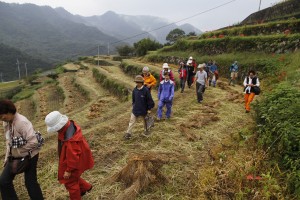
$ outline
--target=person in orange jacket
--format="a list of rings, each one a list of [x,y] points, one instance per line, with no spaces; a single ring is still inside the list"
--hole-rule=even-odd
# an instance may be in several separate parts
[[[149,90],[151,93],[151,90],[154,86],[155,88],[156,82],[157,82],[155,77],[149,72],[149,70],[150,72],[149,67],[145,66],[142,71],[142,76],[144,79],[144,84]]]
[[[58,175],[58,179],[61,184],[64,184],[70,195],[70,200],[81,200],[81,196],[85,195],[87,191],[88,192],[92,189],[92,185],[80,177],[84,171],[93,168],[94,162],[90,148],[87,142],[83,136],[81,129],[73,120],[69,120],[67,116],[62,114],[57,111],[53,111],[46,116],[45,121],[47,128],[47,132],[58,132],[58,152],[59,158]]]

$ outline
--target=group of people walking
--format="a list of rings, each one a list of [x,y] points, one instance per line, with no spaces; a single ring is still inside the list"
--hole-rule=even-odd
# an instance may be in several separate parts
[[[24,173],[25,183],[30,199],[36,200],[40,200],[44,199],[40,186],[37,180],[37,166],[41,144],[32,123],[24,116],[17,112],[16,107],[12,101],[8,100],[0,100],[0,118],[3,122],[4,130],[4,135],[6,139],[6,152],[4,160],[4,168],[0,177],[0,186],[1,196],[3,200],[16,200],[18,199],[13,183],[15,176],[20,173]],[[80,200],[83,195],[92,190],[93,185],[81,178],[82,173],[87,170],[92,168],[94,164],[92,153],[79,125],[58,111],[52,111],[45,118],[45,123],[48,133],[57,132],[58,146],[58,181],[63,184],[68,191],[71,200]],[[143,119],[144,125],[144,135],[149,136],[149,127],[146,120],[146,116],[149,116],[155,104],[150,91],[156,86],[156,79],[151,73],[148,67],[144,67],[141,75],[137,75],[134,80],[137,84],[132,93],[132,111],[128,127],[124,138],[129,140],[132,136],[132,130],[134,125],[139,118]],[[218,77],[217,64],[209,60],[208,64],[199,64],[196,68],[196,63],[191,56],[186,63],[181,62],[178,70],[180,81],[181,92],[184,92],[186,81],[189,88],[196,83],[197,100],[200,104],[203,100],[203,95],[205,88],[211,85],[215,88]],[[158,98],[157,121],[161,120],[163,116],[163,109],[166,105],[166,120],[171,117],[175,86],[174,75],[168,64],[164,62],[160,75],[160,80],[158,88]],[[259,87],[260,83],[255,71],[251,70],[245,78],[243,83],[244,87],[244,91],[245,107],[246,113],[250,113],[250,104],[254,98],[260,91]],[[236,60],[230,68],[231,77],[228,85],[235,84],[238,73],[238,66]],[[23,169],[15,172],[13,163],[24,164],[24,158],[29,158],[26,166],[24,165]]]
[[[178,70],[180,82],[181,93],[184,93],[186,82],[189,88],[195,84],[196,86],[197,102],[202,104],[204,91],[209,86],[217,87],[216,86],[219,76],[217,63],[211,60],[206,63],[202,63],[197,66],[195,59],[191,55],[186,62],[180,61]],[[146,116],[149,116],[155,104],[151,95],[151,90],[156,84],[156,79],[150,72],[149,67],[144,67],[142,75],[136,76],[134,80],[137,84],[132,93],[132,106],[133,106],[128,128],[124,136],[125,139],[130,139],[132,136],[132,128],[138,118],[143,119],[144,127],[144,135],[149,135],[149,128],[147,125]],[[166,107],[166,119],[170,119],[171,115],[174,95],[175,85],[174,74],[167,63],[164,63],[160,72],[160,82],[158,88],[158,98],[157,121],[161,120],[163,116],[163,108]],[[253,100],[256,93],[256,88],[259,88],[259,81],[254,71],[250,71],[244,82],[244,91],[245,107],[246,113],[250,112],[250,104]],[[234,85],[238,76],[238,63],[236,60],[230,67],[230,76],[229,85]]]

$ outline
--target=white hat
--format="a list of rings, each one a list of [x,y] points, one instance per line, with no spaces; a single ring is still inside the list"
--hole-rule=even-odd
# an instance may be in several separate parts
[[[164,63],[162,67],[164,68],[162,69],[168,69],[169,68],[168,63]]]
[[[189,60],[192,60],[194,58],[191,56],[190,55]]]
[[[149,67],[145,66],[144,65],[142,72],[149,72]]]
[[[203,68],[207,65],[204,63],[200,64],[199,64],[197,68]]]
[[[63,128],[68,121],[68,117],[66,115],[62,115],[59,111],[54,111],[50,113],[45,117],[45,121],[47,128],[47,132],[49,132],[50,133],[59,131],[62,127]]]

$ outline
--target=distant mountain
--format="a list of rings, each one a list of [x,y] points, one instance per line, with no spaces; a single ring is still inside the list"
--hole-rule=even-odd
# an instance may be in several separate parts
[[[76,58],[79,55],[93,55],[97,54],[97,48],[100,44],[100,53],[107,53],[107,42],[118,40],[117,39],[105,34],[95,27],[87,26],[82,23],[76,23],[58,15],[57,11],[47,6],[38,6],[31,4],[9,4],[0,2],[0,43],[2,43],[15,48],[32,56],[52,63],[72,58]]]
[[[129,43],[133,43],[147,37],[154,39],[161,43],[165,43],[167,34],[172,30],[178,28],[183,29],[186,33],[193,32],[200,35],[201,31],[189,24],[185,24],[181,26],[177,26],[176,24],[172,24],[165,19],[157,17],[144,15],[134,16],[118,14],[112,11],[108,11],[102,15],[89,17],[84,17],[76,15],[72,15],[62,8],[56,8],[57,13],[62,17],[71,21],[78,23],[83,23],[86,25],[98,28],[101,31],[122,40],[123,39],[132,38],[124,41]]]
[[[17,60],[19,61],[20,75],[23,79],[26,75],[26,69],[27,67],[27,74],[29,75],[33,73],[37,69],[49,69],[51,68],[51,64],[38,59],[33,58],[33,57],[22,52],[16,49],[0,43],[0,72],[2,76],[0,81],[6,81],[17,80],[19,77],[19,73],[17,67]],[[26,68],[25,67],[25,62],[26,64]]]

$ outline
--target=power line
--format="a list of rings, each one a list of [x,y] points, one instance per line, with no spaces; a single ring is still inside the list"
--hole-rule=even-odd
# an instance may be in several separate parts
[[[232,0],[214,7],[201,12],[197,13],[193,15],[182,19],[168,24],[166,25],[161,26],[157,28],[134,35],[120,40],[114,42],[108,43],[107,47],[105,46],[101,46],[97,45],[97,46],[85,51],[81,53],[77,53],[73,55],[70,57],[71,59],[76,57],[82,54],[87,52],[94,51],[99,48],[101,47],[108,48],[112,45],[122,42],[127,40],[132,39],[139,36],[147,34],[151,34],[150,33],[161,29],[175,24],[192,18],[203,14],[219,8],[225,6],[234,2],[238,0]],[[108,50],[109,53],[109,48]]]
[[[230,1],[229,1],[220,5],[214,7],[201,12],[188,17],[182,19],[168,24],[154,29],[149,31],[147,31],[131,36],[115,42],[110,43],[113,44],[111,45],[118,43],[134,38],[138,36],[145,35],[143,34],[148,34],[150,33],[158,30],[175,24],[189,19],[197,16],[211,11],[227,5],[234,2],[234,1],[238,1],[236,0],[232,0]]]

